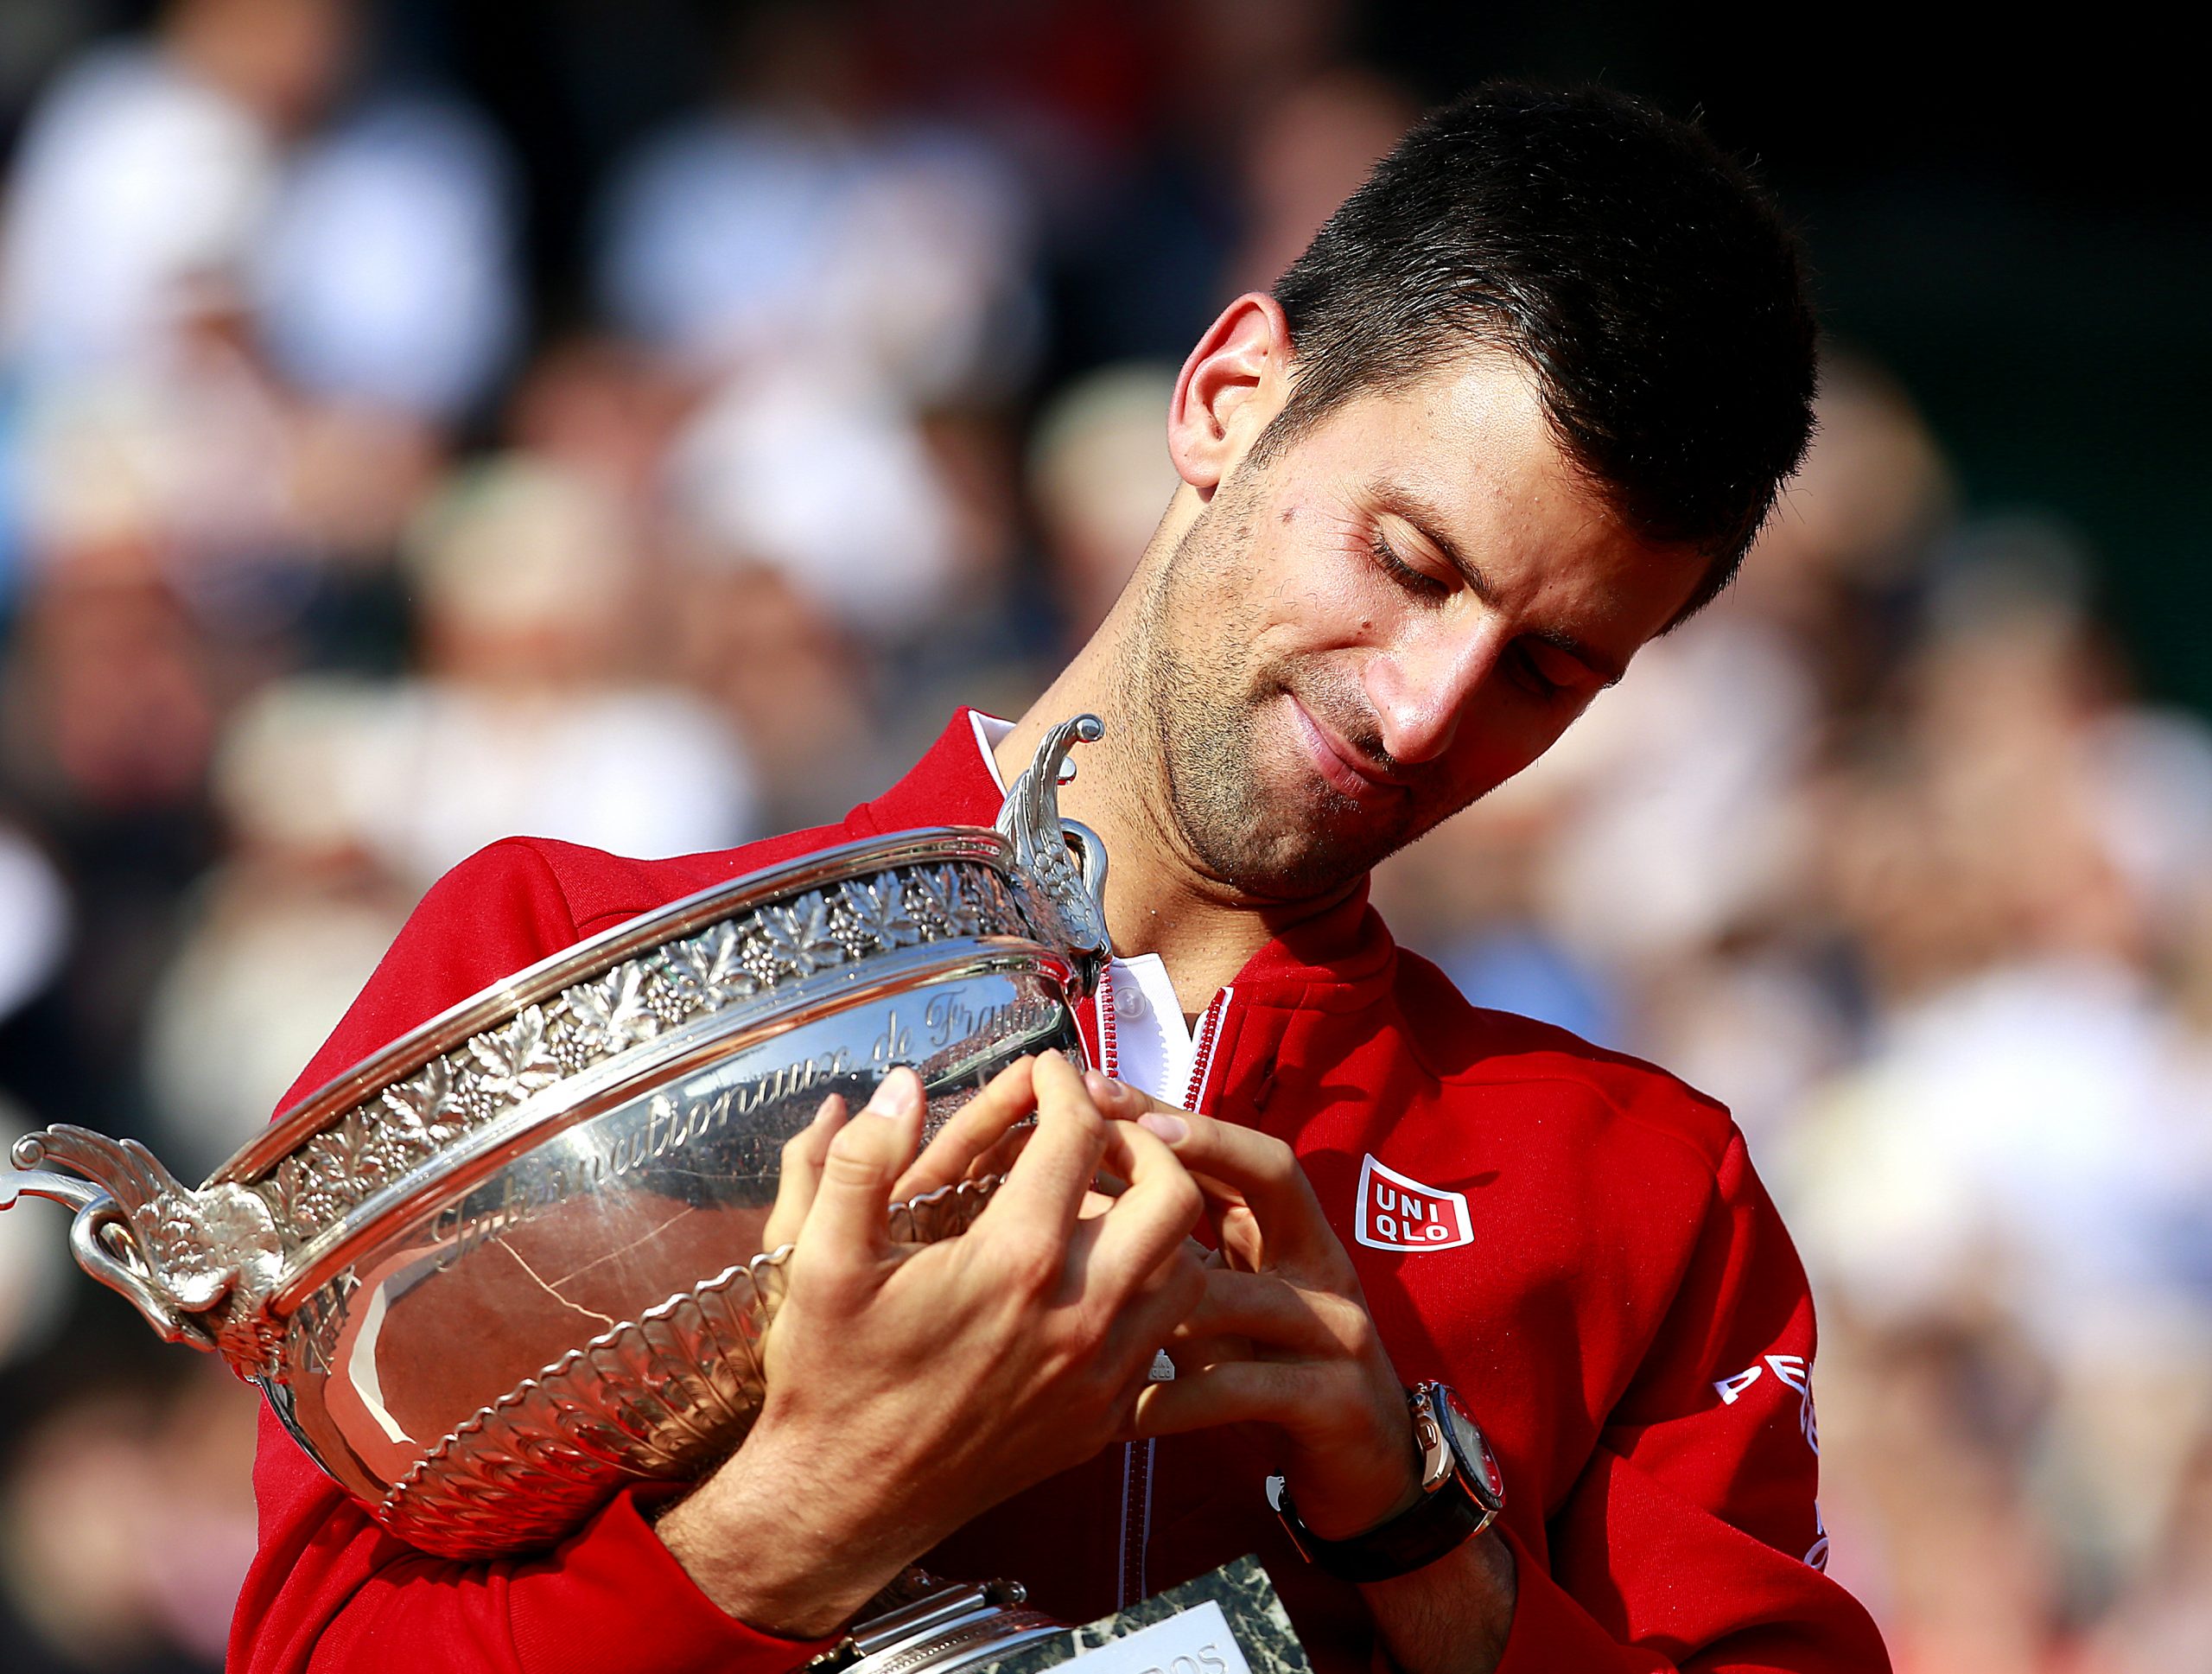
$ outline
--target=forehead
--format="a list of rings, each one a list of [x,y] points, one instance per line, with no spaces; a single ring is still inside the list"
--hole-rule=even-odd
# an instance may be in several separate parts
[[[1629,525],[1560,442],[1533,372],[1514,355],[1478,350],[1405,385],[1354,395],[1314,426],[1289,474],[1338,500],[1354,515],[1408,514],[1500,584],[1603,594],[1647,639],[1672,621],[1708,571],[1710,559],[1694,548],[1651,539]]]
[[[1611,519],[1610,509],[1558,442],[1534,373],[1515,356],[1484,350],[1457,358],[1410,382],[1355,392],[1318,423],[1311,434],[1306,463],[1404,485],[1441,506],[1466,510],[1479,503],[1518,503],[1537,499],[1555,511],[1593,520]]]

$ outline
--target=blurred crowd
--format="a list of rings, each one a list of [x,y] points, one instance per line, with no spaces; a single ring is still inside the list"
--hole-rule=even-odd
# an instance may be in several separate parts
[[[484,841],[520,831],[652,856],[721,846],[835,814],[909,761],[957,702],[1014,714],[1104,612],[1167,500],[1164,409],[1174,364],[1221,299],[1273,277],[1413,115],[1412,97],[1348,54],[1340,4],[1222,0],[1182,7],[764,4],[734,19],[704,99],[609,146],[566,271],[531,258],[516,139],[347,0],[173,0],[142,25],[51,50],[20,92],[0,196],[0,1138],[54,1119],[136,1136],[197,1179],[263,1123],[429,881]],[[2212,731],[2144,700],[2097,612],[2094,553],[2052,519],[1967,505],[1909,391],[1847,349],[1831,362],[1815,453],[1732,593],[1645,655],[1548,759],[1378,875],[1385,916],[1471,994],[1663,1063],[1732,1104],[1815,1276],[1830,1567],[1874,1608],[1908,1674],[2132,1674],[2212,1664]],[[0,1662],[11,1671],[213,1669],[251,1540],[251,1396],[67,1270],[57,1210],[0,1214]],[[64,0],[10,13],[67,35]]]

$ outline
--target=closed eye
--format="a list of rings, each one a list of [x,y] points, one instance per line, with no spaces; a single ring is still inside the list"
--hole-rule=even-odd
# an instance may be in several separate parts
[[[1378,526],[1369,536],[1369,551],[1378,566],[1397,583],[1417,594],[1428,598],[1440,598],[1453,589],[1436,577],[1407,564],[1393,548]]]
[[[1533,652],[1524,644],[1516,644],[1510,653],[1514,678],[1535,696],[1547,699],[1554,697],[1565,689],[1563,683],[1550,678],[1544,672]]]

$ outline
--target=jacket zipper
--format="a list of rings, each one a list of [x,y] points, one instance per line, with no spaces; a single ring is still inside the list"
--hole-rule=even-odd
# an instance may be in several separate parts
[[[1190,1079],[1182,1107],[1197,1113],[1204,1113],[1201,1104],[1223,1017],[1234,993],[1233,986],[1219,990],[1200,1021]]]
[[[1146,1565],[1152,1504],[1152,1480],[1156,1454],[1155,1440],[1123,1444],[1121,1547],[1116,1609],[1126,1609],[1148,1595]],[[1200,1020],[1191,1072],[1182,1104],[1183,1108],[1200,1114],[1221,1025],[1234,991],[1232,986],[1219,990]],[[1102,978],[1099,1013],[1102,1066],[1111,1076],[1115,1053],[1110,1022],[1110,993]]]
[[[1118,1053],[1110,966],[1101,970],[1093,1000],[1100,1050],[1099,1070],[1109,1078],[1116,1078],[1118,1070]]]

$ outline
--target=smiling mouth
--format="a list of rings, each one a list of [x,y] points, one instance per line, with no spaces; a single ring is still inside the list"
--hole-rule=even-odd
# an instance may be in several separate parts
[[[1323,728],[1294,694],[1287,693],[1295,729],[1316,773],[1333,789],[1348,798],[1362,801],[1374,801],[1406,794],[1408,788],[1404,782],[1389,775]]]

